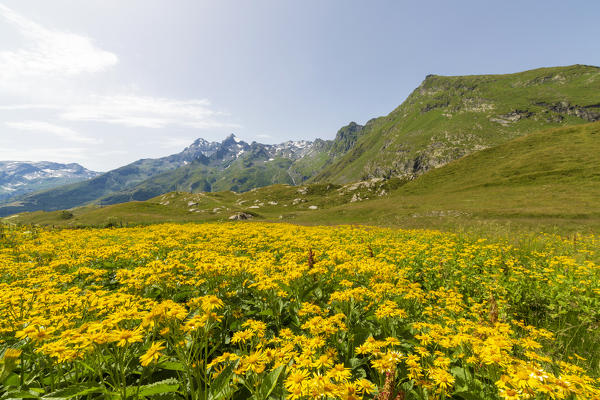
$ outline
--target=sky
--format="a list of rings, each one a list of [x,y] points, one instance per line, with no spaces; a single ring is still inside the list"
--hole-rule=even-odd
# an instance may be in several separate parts
[[[540,67],[579,64],[600,65],[600,1],[508,0],[501,1],[305,0],[175,0],[0,0],[0,160],[75,162],[93,170],[106,171],[142,158],[159,157],[179,152],[198,137],[218,142],[231,133],[248,142],[279,143],[288,140],[332,139],[340,127],[352,121],[361,123],[393,111],[428,74],[455,75],[510,73]]]

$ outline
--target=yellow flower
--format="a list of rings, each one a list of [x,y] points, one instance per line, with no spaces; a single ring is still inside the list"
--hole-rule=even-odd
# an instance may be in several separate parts
[[[247,330],[235,332],[231,340],[231,343],[244,343],[249,340],[254,336],[254,332],[250,329],[245,329]]]
[[[148,366],[152,362],[157,361],[161,354],[160,351],[165,349],[164,342],[160,341],[161,342],[154,342],[146,352],[146,353],[142,355],[139,359],[142,366]]]
[[[327,354],[323,354],[313,361],[313,366],[316,368],[324,368],[329,367],[334,363],[331,359]]]
[[[439,390],[443,392],[447,392],[453,386],[455,379],[450,373],[443,369],[437,368],[428,370],[428,375],[429,377],[439,389]]]
[[[241,358],[238,367],[234,372],[238,375],[244,374],[249,371],[259,374],[265,370],[268,360],[265,354],[262,350],[257,350],[257,351],[247,356]]]
[[[170,332],[170,328],[168,327],[167,327],[163,328],[163,329],[159,331],[159,333],[161,336],[165,336]]]
[[[112,333],[112,341],[117,342],[117,346],[123,347],[136,342],[142,342],[143,338],[142,333],[138,330],[133,331],[131,330],[118,330],[113,332]]]
[[[221,309],[224,305],[223,301],[221,300],[216,296],[212,295],[208,295],[201,298],[202,300],[202,309],[206,312],[210,312],[215,309]]]
[[[374,392],[376,388],[376,385],[367,379],[362,378],[358,380],[357,379],[356,384],[358,389],[366,394],[370,394]]]
[[[408,316],[407,312],[404,310],[399,308],[397,303],[393,301],[387,300],[376,310],[375,314],[378,319],[391,318],[397,318],[402,319]]]
[[[294,369],[288,376],[284,382],[286,389],[291,392],[298,388],[301,388],[303,380],[304,382],[310,373],[306,370],[302,369]]]
[[[4,374],[9,372],[17,366],[20,362],[19,358],[22,354],[22,350],[10,348],[5,351],[3,356],[0,360],[0,378]]]
[[[339,394],[337,395],[343,400],[358,400],[362,397],[359,396],[359,391],[356,386],[352,383],[345,383],[342,387]]]
[[[344,367],[344,365],[340,363],[341,364],[337,364],[331,369],[327,372],[327,376],[334,380],[338,382],[347,382],[351,376],[351,372],[350,369]]]
[[[530,338],[522,338],[520,342],[521,346],[526,349],[531,350],[537,349],[542,347],[539,343],[534,340]]]
[[[502,399],[507,400],[518,400],[522,398],[520,393],[519,392],[515,390],[510,388],[505,388],[507,389],[500,389],[499,391],[499,395]]]

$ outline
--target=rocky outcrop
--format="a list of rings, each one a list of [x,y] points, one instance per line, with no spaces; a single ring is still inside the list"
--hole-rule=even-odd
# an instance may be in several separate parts
[[[361,135],[364,128],[365,127],[354,122],[350,122],[350,124],[339,129],[334,140],[331,148],[329,154],[334,157],[347,153],[355,144],[358,139]]]
[[[589,105],[587,106],[572,105],[567,102],[563,102],[552,104],[547,103],[543,102],[540,102],[535,105],[541,106],[555,113],[560,114],[575,116],[590,122],[600,121],[600,104]]]
[[[498,123],[504,126],[507,126],[522,119],[531,117],[535,114],[527,110],[515,110],[506,114],[500,115],[494,118],[490,118],[490,121]]]
[[[419,111],[422,113],[426,113],[432,110],[440,108],[445,108],[449,106],[450,102],[449,100],[445,100],[447,101],[443,101],[435,103],[428,104]]]
[[[232,220],[248,220],[253,218],[253,215],[243,212],[239,212],[232,215],[227,219]]]

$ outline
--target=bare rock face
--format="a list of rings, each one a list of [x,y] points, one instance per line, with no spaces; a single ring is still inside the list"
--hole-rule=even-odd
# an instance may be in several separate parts
[[[500,115],[496,118],[490,118],[490,121],[498,123],[503,126],[507,126],[513,123],[525,118],[529,118],[535,114],[527,110],[517,110],[519,109],[513,111],[506,114]]]
[[[572,105],[572,104],[563,101],[563,102],[552,104],[541,102],[535,104],[540,106],[545,107],[549,110],[557,114],[562,118],[561,114],[564,115],[564,114],[578,117],[583,119],[589,122],[593,122],[600,121],[600,104],[596,104],[585,106]]]
[[[242,212],[241,212],[233,214],[229,218],[229,220],[247,220],[252,218],[254,217],[250,214]]]

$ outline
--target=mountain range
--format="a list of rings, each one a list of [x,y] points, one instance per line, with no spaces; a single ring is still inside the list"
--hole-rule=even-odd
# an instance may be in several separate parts
[[[363,128],[354,122],[339,130],[334,140],[288,141],[278,144],[248,143],[231,134],[220,142],[212,142],[199,138],[181,152],[157,159],[141,159],[125,166],[100,174],[81,179],[76,183],[56,187],[0,201],[0,216],[26,211],[44,210],[48,211],[75,207],[90,203],[105,205],[135,200],[145,200],[168,191],[179,190],[192,192],[228,190],[245,191],[258,187],[281,183],[295,185],[310,179],[324,167],[351,148],[356,139],[355,132]]]
[[[548,128],[583,124],[600,120],[600,67],[575,65],[567,67],[542,68],[513,74],[460,76],[451,77],[430,75],[414,90],[402,104],[386,116],[372,119],[363,125],[352,122],[339,130],[333,140],[290,141],[277,145],[245,142],[231,135],[221,142],[209,142],[200,138],[179,153],[157,159],[143,159],[84,181],[24,195],[0,206],[0,216],[26,211],[64,209],[90,204],[107,205],[135,200],[143,201],[171,191],[200,192],[227,191],[244,192],[255,188],[276,184],[298,185],[304,183],[329,182],[339,184],[364,180],[398,178],[408,181],[469,154],[491,148],[528,134]]]
[[[14,198],[29,193],[66,184],[73,183],[90,179],[100,175],[100,172],[91,171],[76,163],[66,164],[62,164],[54,162],[44,162],[0,161],[0,203],[7,202]]]
[[[342,185],[329,183],[307,183],[297,186],[281,184],[271,185],[244,192],[221,191],[217,192],[169,192],[144,201],[134,201],[104,206],[92,205],[61,211],[21,213],[4,218],[2,222],[74,227],[135,225],[165,222],[224,222],[241,219],[309,224],[363,224],[409,228],[429,228],[459,230],[474,228],[478,231],[501,233],[515,229],[533,229],[532,241],[542,231],[557,234],[597,232],[600,224],[600,121],[539,131],[510,140],[503,144],[478,151],[423,174],[412,180],[374,178]]]

